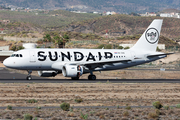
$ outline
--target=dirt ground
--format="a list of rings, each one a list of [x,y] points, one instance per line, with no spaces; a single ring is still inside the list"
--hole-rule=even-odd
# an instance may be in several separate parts
[[[73,106],[115,106],[119,105],[120,106],[124,106],[127,104],[131,106],[151,106],[153,101],[157,100],[161,100],[163,104],[170,105],[174,105],[179,103],[180,97],[180,84],[171,84],[165,83],[159,84],[151,83],[153,84],[147,83],[148,84],[142,83],[111,83],[107,81],[107,83],[50,83],[34,83],[30,84],[24,83],[0,83],[0,106],[7,106],[10,104],[13,106],[59,106],[59,104],[65,101],[70,103]],[[80,97],[85,101],[79,104],[74,101],[76,97]],[[27,101],[30,99],[35,99],[39,101],[34,104],[29,104]]]
[[[165,106],[175,106],[180,103],[180,84],[174,83],[170,84],[170,83],[123,83],[111,83],[107,81],[106,83],[69,83],[6,83],[0,83],[0,106],[6,107],[9,105],[13,107],[16,106],[35,106],[33,107],[42,106],[58,106],[64,102],[70,103],[71,107],[76,106],[140,106],[152,106],[152,102],[159,101]],[[167,110],[164,108],[161,109],[157,115],[157,110],[153,108],[129,108],[131,109],[124,108],[118,109],[118,107],[114,109],[105,109],[96,107],[98,108],[83,108],[75,109],[68,111],[63,111],[59,108],[55,109],[45,109],[11,110],[0,110],[0,119],[23,119],[23,115],[27,113],[31,114],[34,118],[49,119],[74,119],[83,119],[82,115],[88,115],[88,119],[94,119],[92,120],[101,119],[113,119],[111,120],[121,119],[125,120],[130,119],[147,119],[151,118],[160,119],[175,119],[180,118],[179,113],[180,109],[173,107],[171,107]],[[82,98],[82,102],[78,103],[74,99]],[[34,103],[29,103],[29,100],[33,99],[37,101]]]

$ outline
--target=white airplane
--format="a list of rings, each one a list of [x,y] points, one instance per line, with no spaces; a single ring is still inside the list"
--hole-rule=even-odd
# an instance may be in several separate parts
[[[88,77],[89,80],[96,80],[96,76],[93,73],[93,71],[101,71],[114,70],[126,68],[146,63],[154,61],[165,57],[171,53],[156,52],[156,50],[160,34],[162,24],[163,20],[159,19],[155,19],[146,30],[137,42],[132,48],[127,50],[111,49],[52,49],[46,48],[48,49],[26,49],[14,52],[12,56],[4,60],[3,64],[7,67],[10,68],[22,70],[27,70],[28,72],[27,80],[32,80],[31,74],[33,70],[38,72],[41,77],[50,77],[55,76],[61,72],[65,77],[70,77],[76,80],[82,75],[86,73],[91,73]]]

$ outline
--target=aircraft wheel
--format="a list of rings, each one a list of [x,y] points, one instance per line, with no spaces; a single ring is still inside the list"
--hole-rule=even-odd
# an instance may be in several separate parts
[[[91,80],[91,76],[93,75],[89,75],[88,78],[88,80]]]
[[[88,78],[88,80],[96,80],[96,76],[94,75],[89,75]]]
[[[30,80],[33,78],[31,76],[26,76],[28,77],[25,79]]]
[[[71,77],[72,80],[79,80],[79,77]]]

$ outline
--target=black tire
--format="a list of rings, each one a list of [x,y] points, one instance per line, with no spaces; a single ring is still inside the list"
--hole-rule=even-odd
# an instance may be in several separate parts
[[[26,79],[28,80],[32,80],[32,77],[31,76],[27,76]]]
[[[94,75],[92,75],[91,80],[96,80],[96,76]]]
[[[96,76],[94,75],[89,75],[88,78],[88,80],[96,80]]]
[[[88,80],[91,80],[91,76],[93,75],[89,75],[88,78]]]
[[[79,77],[71,77],[72,80],[79,80]]]

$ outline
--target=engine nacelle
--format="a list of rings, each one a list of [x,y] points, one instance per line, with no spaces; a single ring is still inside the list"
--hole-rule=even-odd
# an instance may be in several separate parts
[[[62,69],[62,72],[65,77],[80,77],[83,73],[83,67],[82,66],[72,65],[64,65]]]
[[[38,71],[39,76],[42,77],[55,77],[57,74],[57,72],[55,71]]]

